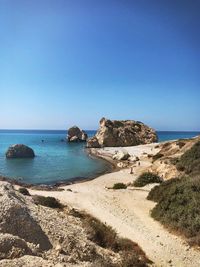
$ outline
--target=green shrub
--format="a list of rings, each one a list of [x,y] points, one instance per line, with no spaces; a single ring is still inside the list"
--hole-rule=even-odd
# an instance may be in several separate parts
[[[174,179],[164,182],[159,186],[156,187],[151,190],[148,196],[148,199],[158,202],[151,212],[152,217],[161,222],[165,225],[181,233],[187,237],[189,241],[194,244],[200,245],[200,177],[194,177],[192,178],[188,177],[184,177],[180,179]]]
[[[113,189],[117,190],[118,189],[126,189],[127,187],[127,185],[123,183],[115,183],[112,188]]]
[[[162,181],[162,180],[157,174],[149,172],[145,172],[143,173],[134,181],[133,185],[136,187],[142,187],[148,184],[153,183],[161,183]]]
[[[178,159],[174,159],[174,163],[179,171],[185,172],[188,176],[181,177],[169,180],[164,182],[160,185],[153,188],[148,195],[147,199],[152,200],[158,202],[153,209],[151,214],[153,218],[161,222],[168,227],[172,229],[177,231],[187,237],[190,244],[195,244],[200,245],[200,141],[195,143],[192,148],[188,150]],[[180,146],[183,146],[182,142]]]
[[[185,152],[180,158],[176,166],[179,171],[183,171],[187,174],[193,175],[197,175],[200,174],[200,141],[198,141],[198,142],[194,144],[192,148]]]
[[[33,195],[34,202],[35,204],[44,206],[52,208],[63,208],[63,206],[57,199],[53,197],[49,197],[48,195],[48,197],[36,195],[34,197]]]
[[[30,194],[28,190],[26,188],[22,187],[21,188],[20,187],[18,191],[22,194],[28,196],[30,196]]]
[[[171,158],[169,160],[171,164],[176,165],[178,164],[179,160],[179,158],[175,157]]]
[[[171,191],[172,189],[173,191],[174,185],[178,184],[181,178],[176,178],[162,182],[160,185],[158,185],[152,188],[147,197],[148,200],[151,200],[157,202],[161,201],[161,200],[166,198],[168,195],[172,193]],[[186,179],[184,178],[182,178],[182,179]]]

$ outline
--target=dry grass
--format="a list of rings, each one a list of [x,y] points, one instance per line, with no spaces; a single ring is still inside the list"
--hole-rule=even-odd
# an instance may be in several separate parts
[[[139,246],[135,243],[128,239],[119,237],[114,229],[88,214],[77,211],[74,213],[76,217],[78,217],[82,220],[83,224],[88,236],[89,241],[90,240],[99,246],[103,248],[111,250],[116,253],[120,254],[121,261],[117,263],[112,263],[111,259],[105,258],[99,258],[95,260],[94,266],[103,267],[144,267],[151,263],[148,259],[145,254]]]

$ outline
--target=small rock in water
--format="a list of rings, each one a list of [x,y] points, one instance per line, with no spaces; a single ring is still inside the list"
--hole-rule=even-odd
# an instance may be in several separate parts
[[[17,145],[13,145],[9,147],[6,153],[6,158],[31,158],[35,157],[35,153],[34,153],[33,149],[25,145],[21,144],[15,144]]]

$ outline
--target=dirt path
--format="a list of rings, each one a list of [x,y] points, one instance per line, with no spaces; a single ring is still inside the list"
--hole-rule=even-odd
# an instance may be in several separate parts
[[[35,191],[31,191],[32,194],[49,195],[53,196],[73,207],[86,211],[115,228],[119,234],[132,240],[140,245],[150,259],[154,262],[156,266],[178,266],[182,267],[195,266],[200,266],[200,253],[187,245],[181,238],[171,234],[158,223],[150,217],[150,211],[155,204],[152,202],[145,199],[151,187],[146,187],[141,190],[138,190],[131,188],[124,190],[112,190],[105,188],[112,185],[116,182],[129,182],[133,180],[134,176],[129,174],[129,170],[121,170],[121,171],[104,175],[92,181],[72,185],[63,187],[65,190],[60,192]],[[72,192],[66,190],[72,188]]]

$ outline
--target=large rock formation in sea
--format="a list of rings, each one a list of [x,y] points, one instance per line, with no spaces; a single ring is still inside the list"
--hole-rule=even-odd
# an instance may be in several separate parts
[[[6,153],[6,157],[9,158],[31,158],[35,157],[35,153],[34,153],[33,149],[25,145],[21,144],[17,144],[10,146],[8,149]]]
[[[68,134],[67,138],[68,142],[79,142],[86,141],[88,137],[86,133],[78,127],[76,126],[74,126],[68,129]]]
[[[95,136],[87,140],[87,148],[100,147],[118,147],[133,146],[141,144],[146,144],[159,141],[157,137],[156,131],[141,122],[137,121],[129,120],[110,120],[103,118],[100,121],[100,127]]]

